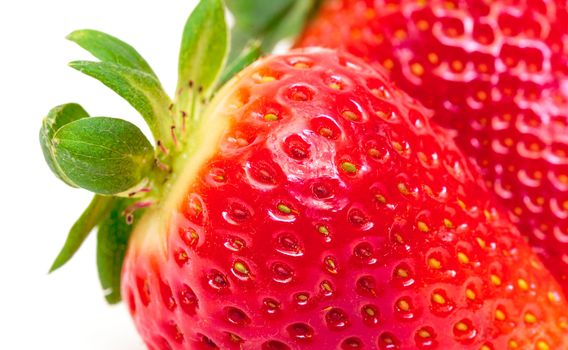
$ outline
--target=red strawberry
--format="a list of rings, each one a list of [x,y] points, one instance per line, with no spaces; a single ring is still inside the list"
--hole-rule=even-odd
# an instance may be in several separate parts
[[[183,39],[176,99],[171,103],[151,68],[132,47],[101,32],[76,31],[69,37],[94,54],[102,62],[74,62],[71,66],[104,82],[128,100],[144,116],[155,139],[155,149],[136,126],[119,119],[91,116],[75,103],[54,108],[46,119],[40,135],[47,163],[64,182],[98,193],[91,205],[74,226],[54,269],[66,262],[94,226],[98,226],[98,263],[101,280],[110,302],[119,301],[119,284],[140,333],[151,350],[206,349],[490,349],[521,348],[542,350],[567,348],[568,313],[561,307],[567,302],[556,282],[506,217],[446,132],[426,119],[426,110],[388,82],[385,73],[352,56],[321,48],[268,57],[248,67],[219,91],[214,87],[255,56],[249,52],[222,74],[228,41],[221,0],[201,1],[188,23]]]
[[[480,165],[488,186],[493,188],[509,210],[510,216],[568,291],[568,85],[568,35],[566,1],[521,1],[448,0],[443,1],[329,0],[300,41],[301,46],[316,45],[343,49],[374,63],[381,63],[391,71],[393,80],[408,93],[435,111],[434,121],[457,131],[456,141],[462,150]]]
[[[199,152],[193,155],[164,205],[146,214],[136,229],[124,268],[123,293],[142,336],[152,349],[359,349],[363,348],[480,349],[503,349],[516,343],[519,348],[556,349],[566,345],[566,313],[559,307],[563,301],[557,286],[482,187],[451,140],[424,117],[425,111],[388,83],[383,74],[350,56],[319,50],[269,57],[248,68],[218,94],[207,113],[210,119],[197,134],[206,133]]]

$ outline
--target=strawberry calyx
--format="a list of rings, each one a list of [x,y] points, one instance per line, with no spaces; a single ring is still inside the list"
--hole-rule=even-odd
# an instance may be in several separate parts
[[[131,233],[149,207],[163,206],[178,181],[182,181],[191,155],[200,147],[207,147],[207,133],[201,130],[206,108],[217,91],[236,74],[259,57],[262,49],[269,50],[282,38],[295,34],[282,30],[282,25],[268,26],[273,17],[288,16],[296,21],[299,30],[318,1],[307,1],[301,7],[290,3],[274,12],[272,7],[261,6],[267,26],[250,30],[241,21],[235,26],[232,44],[225,16],[225,6],[222,0],[201,0],[189,17],[184,28],[179,58],[177,87],[174,99],[168,96],[150,65],[133,47],[117,38],[91,29],[74,31],[67,38],[91,53],[98,61],[75,61],[70,63],[71,67],[98,80],[121,96],[137,110],[150,129],[153,140],[149,141],[136,125],[121,119],[99,116],[91,116],[77,103],[68,103],[53,108],[44,119],[40,132],[40,142],[45,159],[54,174],[69,186],[89,190],[95,194],[93,200],[73,226],[62,249],[51,267],[50,272],[57,270],[70,260],[93,229],[98,228],[97,259],[100,279],[108,302],[113,303],[120,301],[120,278],[122,262]],[[227,5],[232,12],[242,11],[241,2],[229,0]],[[255,0],[250,5],[256,9],[260,3]]]

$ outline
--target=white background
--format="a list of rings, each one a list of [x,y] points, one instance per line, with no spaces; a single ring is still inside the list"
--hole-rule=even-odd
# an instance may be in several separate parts
[[[89,201],[90,195],[83,191],[69,188],[54,177],[44,163],[38,142],[38,133],[42,118],[52,106],[68,102],[80,102],[91,115],[122,117],[138,123],[141,119],[129,105],[97,81],[67,67],[67,62],[78,59],[91,59],[90,55],[63,38],[73,30],[85,28],[98,29],[114,35],[133,45],[149,62],[160,77],[165,88],[171,93],[176,81],[177,56],[182,27],[196,0],[49,0],[2,0],[0,4],[0,188],[0,350],[141,350],[145,349],[137,335],[124,305],[112,307],[106,305],[99,287],[96,271],[94,235],[71,263],[52,275],[47,275],[48,268],[65,239],[67,231]]]

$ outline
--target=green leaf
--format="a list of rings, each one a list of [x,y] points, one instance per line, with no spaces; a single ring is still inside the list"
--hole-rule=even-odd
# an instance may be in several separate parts
[[[53,135],[63,126],[73,121],[89,117],[88,113],[79,105],[74,103],[61,105],[53,108],[44,119],[40,131],[40,143],[45,160],[52,171],[56,176],[69,185],[73,187],[77,187],[63,172],[55,160],[54,153],[54,148],[52,144]]]
[[[76,43],[101,61],[113,63],[126,67],[139,70],[147,73],[157,78],[154,72],[146,61],[133,47],[117,38],[102,32],[94,30],[87,29],[75,31],[68,35],[67,39]]]
[[[207,98],[211,94],[216,82],[220,75],[225,64],[229,49],[229,34],[225,19],[224,6],[222,0],[201,0],[188,19],[184,29],[179,57],[177,94],[178,92],[178,105],[181,109],[193,115],[191,106],[197,97],[193,89],[204,94],[200,97]]]
[[[274,0],[270,1],[262,0],[227,0],[227,5],[235,18],[235,25],[232,32],[232,44],[231,59],[236,56],[249,41],[256,38],[262,42],[262,52],[269,53],[279,41],[296,36],[302,31],[307,20],[320,4],[321,0],[305,0],[301,1],[293,0]]]
[[[173,123],[169,110],[171,101],[156,78],[152,75],[146,72],[109,62],[100,62],[77,61],[69,63],[71,67],[92,77],[100,81],[125,99],[140,113],[147,123],[156,140],[170,140],[170,128]]]
[[[231,64],[226,67],[221,76],[217,85],[219,88],[223,85],[235,75],[254,62],[261,56],[260,44],[258,41],[254,41],[246,47],[245,47],[241,53]]]
[[[109,212],[116,198],[97,195],[95,195],[92,201],[80,217],[74,224],[71,229],[64,245],[51,267],[49,273],[53,272],[67,263],[79,249],[92,230]]]
[[[106,300],[111,304],[115,304],[121,301],[120,286],[122,266],[126,252],[129,239],[134,226],[127,223],[124,213],[130,205],[134,204],[136,200],[123,198],[117,198],[113,204],[112,208],[108,217],[99,225],[97,237],[97,264],[99,277],[101,285],[105,293]],[[140,209],[134,213],[135,220],[140,218],[144,210]]]
[[[153,165],[154,153],[152,146],[140,130],[134,125],[124,120],[104,117],[92,117],[77,120],[63,126],[53,135],[54,158],[64,175],[78,186],[99,194],[117,194],[129,190],[143,180]]]

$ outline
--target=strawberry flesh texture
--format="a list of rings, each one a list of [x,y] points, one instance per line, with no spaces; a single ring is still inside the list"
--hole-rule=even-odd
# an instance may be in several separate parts
[[[568,84],[568,18],[565,1],[486,1],[477,0],[455,1],[431,1],[425,6],[416,1],[362,0],[333,0],[328,1],[301,41],[300,46],[323,46],[343,49],[372,63],[380,63],[391,70],[391,78],[405,91],[435,111],[434,120],[442,126],[456,130],[456,141],[465,154],[475,160],[486,180],[508,209],[511,217],[568,292],[568,125],[568,85],[562,87],[561,82]]]
[[[554,350],[568,345],[565,338],[568,316],[560,306],[565,302],[560,289],[491,198],[446,132],[431,124],[424,109],[387,82],[386,75],[353,57],[323,49],[269,57],[242,72],[236,87],[228,92],[239,102],[229,114],[233,121],[214,157],[203,165],[196,180],[188,186],[186,199],[173,214],[167,232],[150,232],[164,238],[168,256],[147,252],[132,244],[124,264],[123,293],[139,330],[151,350],[183,349],[476,349],[504,349],[512,341],[522,346],[548,346]]]

